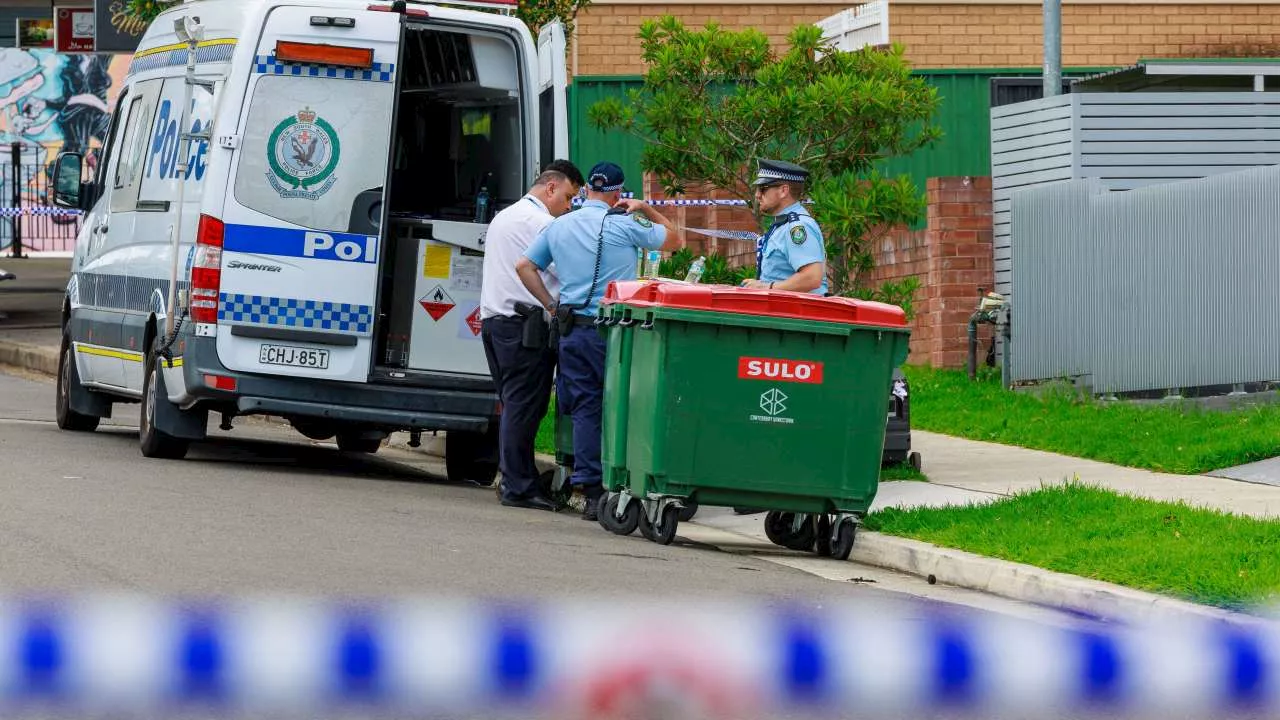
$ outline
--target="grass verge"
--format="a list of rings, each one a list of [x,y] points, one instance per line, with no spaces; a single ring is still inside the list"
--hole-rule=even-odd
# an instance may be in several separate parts
[[[1198,474],[1280,455],[1280,404],[1269,404],[1224,411],[1206,410],[1192,404],[1143,404],[1099,401],[1062,388],[1036,393],[1007,391],[1000,387],[998,373],[986,372],[974,383],[962,372],[909,366],[906,370],[911,389],[911,421],[914,428],[972,439],[1032,448],[1128,466],[1181,474]]]
[[[867,529],[1057,571],[1179,597],[1190,601],[1234,609],[1280,600],[1280,563],[1275,563],[1275,548],[1280,546],[1280,521],[1268,521],[1193,508],[1186,505],[1131,498],[1091,486],[1074,483],[1027,492],[985,505],[946,508],[884,509],[866,517]]]

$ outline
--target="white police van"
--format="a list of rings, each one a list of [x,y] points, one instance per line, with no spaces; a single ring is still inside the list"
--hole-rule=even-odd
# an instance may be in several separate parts
[[[210,411],[221,414],[224,428],[238,415],[269,414],[286,418],[308,438],[335,439],[343,450],[371,452],[393,431],[445,430],[450,476],[493,479],[498,406],[479,337],[479,286],[487,217],[520,197],[543,164],[566,154],[564,30],[554,22],[535,40],[502,0],[428,5],[382,0],[187,0],[153,21],[131,63],[93,179],[81,183],[84,157],[65,152],[55,166],[55,203],[86,210],[64,305],[56,419],[64,430],[93,430],[118,402],[142,402],[140,444],[144,456],[182,457],[190,441],[204,439]]]

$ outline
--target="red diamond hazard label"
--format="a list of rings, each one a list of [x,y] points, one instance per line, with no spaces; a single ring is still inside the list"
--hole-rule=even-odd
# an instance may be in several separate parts
[[[438,286],[418,300],[419,303],[430,316],[437,322],[450,311],[455,306],[455,302],[444,290],[442,286]]]
[[[466,322],[472,333],[477,336],[480,335],[482,327],[482,323],[479,306],[471,314],[466,317]]]

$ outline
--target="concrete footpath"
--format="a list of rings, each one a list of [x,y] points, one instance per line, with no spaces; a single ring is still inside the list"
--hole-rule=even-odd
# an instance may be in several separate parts
[[[913,431],[913,449],[920,452],[929,482],[882,482],[874,508],[962,505],[995,501],[1015,492],[1076,480],[1130,495],[1164,501],[1183,501],[1190,505],[1261,518],[1280,517],[1280,486],[1218,477],[1173,475],[1129,468],[1045,452]],[[918,575],[934,581],[1107,618],[1139,618],[1168,611],[1216,616],[1226,615],[1220,611],[1104,583],[877,533],[860,532],[851,560]],[[36,259],[8,261],[2,266],[20,278],[0,283],[0,323],[0,363],[53,376],[57,366],[59,304],[69,268],[69,260]],[[694,524],[755,543],[766,542],[761,515],[739,516],[726,509],[707,508],[700,510]],[[420,451],[442,455],[442,438],[426,436]],[[391,442],[402,447],[408,435],[398,433]],[[542,457],[541,463],[554,464],[551,458]]]

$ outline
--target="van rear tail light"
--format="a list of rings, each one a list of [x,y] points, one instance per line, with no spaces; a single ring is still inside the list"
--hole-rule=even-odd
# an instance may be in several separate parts
[[[234,391],[238,388],[236,378],[211,374],[206,374],[204,378],[206,386],[213,389],[228,391]]]
[[[365,69],[373,68],[374,51],[370,48],[285,41],[277,41],[275,55],[277,61],[294,63],[317,64]]]
[[[223,222],[207,215],[201,215],[197,232],[196,245],[191,272],[191,317],[195,323],[216,324],[217,320],[221,273],[223,239],[225,227]]]

